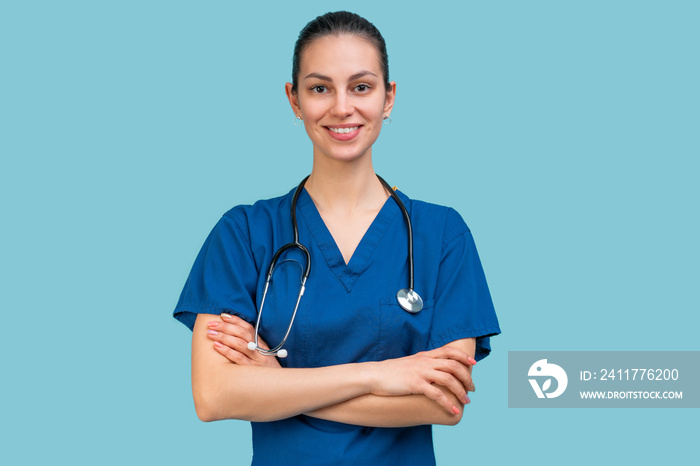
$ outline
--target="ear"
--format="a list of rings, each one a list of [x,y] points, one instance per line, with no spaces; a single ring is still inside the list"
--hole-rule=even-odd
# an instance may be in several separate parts
[[[389,116],[393,108],[395,99],[396,91],[396,83],[393,81],[389,83],[389,87],[387,88],[386,93],[384,108],[384,116]]]
[[[295,115],[301,117],[302,112],[299,103],[298,94],[292,91],[292,83],[287,82],[285,85],[285,91],[290,104]]]

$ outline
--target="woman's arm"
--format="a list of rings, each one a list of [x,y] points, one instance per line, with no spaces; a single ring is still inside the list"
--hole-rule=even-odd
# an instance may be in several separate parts
[[[465,402],[470,403],[468,396],[466,400],[458,400],[455,394],[444,387],[437,386],[444,394],[459,410],[458,414],[448,413],[434,401],[422,395],[390,396],[365,395],[330,406],[309,412],[304,414],[309,416],[332,421],[372,427],[402,427],[426,424],[433,424],[454,425],[460,422],[463,416],[463,409]],[[455,348],[473,356],[475,351],[475,338],[470,338],[455,341],[447,345]],[[471,375],[473,365],[469,365],[467,369]],[[467,391],[474,391],[473,382]]]
[[[464,386],[473,387],[469,370],[474,361],[468,354],[469,344],[463,343],[403,358],[373,363],[351,364],[310,369],[281,369],[275,359],[247,349],[247,342],[253,338],[253,328],[238,317],[227,316],[199,315],[196,322],[193,337],[193,359],[192,364],[193,390],[197,412],[202,421],[231,418],[259,421],[269,421],[306,413],[314,417],[362,425],[401,426],[434,423],[455,424],[461,417],[462,400],[467,400]],[[212,339],[215,344],[215,352],[211,347]]]
[[[368,377],[363,374],[361,365],[353,365],[322,368],[318,370],[300,369],[286,370],[276,367],[235,364],[211,349],[211,342],[207,337],[207,320],[219,319],[219,316],[199,314],[193,328],[192,353],[192,382],[194,403],[198,417],[204,421],[224,419],[240,419],[263,422],[286,418],[308,411],[344,401],[369,392]]]

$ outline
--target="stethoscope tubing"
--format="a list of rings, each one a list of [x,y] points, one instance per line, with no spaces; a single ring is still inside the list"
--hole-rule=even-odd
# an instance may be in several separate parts
[[[404,204],[400,199],[393,188],[380,176],[376,175],[385,188],[389,193],[401,210],[404,216],[406,222],[408,234],[408,257],[409,279],[409,290],[414,290],[414,271],[413,248],[413,236],[412,223],[408,212]]]
[[[268,268],[264,290],[256,322],[254,340],[247,345],[250,350],[257,350],[260,354],[276,356],[283,358],[287,356],[287,351],[282,349],[287,340],[297,313],[301,298],[304,294],[306,281],[310,275],[311,257],[307,248],[299,242],[299,234],[296,213],[296,207],[299,195],[310,175],[302,180],[296,189],[291,204],[291,216],[293,228],[293,242],[284,245],[276,251]],[[284,252],[291,249],[300,249],[306,258],[306,264],[301,281],[300,289],[289,325],[281,342],[272,349],[264,349],[259,346],[259,329],[266,296],[272,277],[273,272],[279,258]],[[414,290],[413,231],[410,216],[404,204],[390,185],[380,176],[376,175],[383,186],[389,193],[401,210],[406,222],[408,234],[408,254],[409,288],[398,290],[397,299],[401,307],[408,312],[417,313],[422,309],[423,303],[421,298]]]

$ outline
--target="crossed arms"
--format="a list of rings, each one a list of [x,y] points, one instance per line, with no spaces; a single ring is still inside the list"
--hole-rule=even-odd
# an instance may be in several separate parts
[[[471,338],[454,341],[440,348],[397,359],[305,369],[282,368],[275,357],[265,356],[247,349],[247,343],[253,340],[253,327],[238,317],[226,315],[199,314],[194,325],[192,345],[192,384],[196,413],[201,420],[240,419],[258,422],[274,421],[302,414],[326,420],[373,427],[401,427],[425,424],[455,425],[461,420],[464,404],[470,402],[466,391],[474,391],[470,372],[474,363],[475,339]],[[261,339],[260,346],[267,347]]]

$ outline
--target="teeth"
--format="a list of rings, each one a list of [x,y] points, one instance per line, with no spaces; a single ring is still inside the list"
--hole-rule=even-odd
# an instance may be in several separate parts
[[[335,128],[329,127],[330,130],[336,133],[342,134],[346,134],[356,130],[360,127],[358,126],[354,127],[344,128]]]

